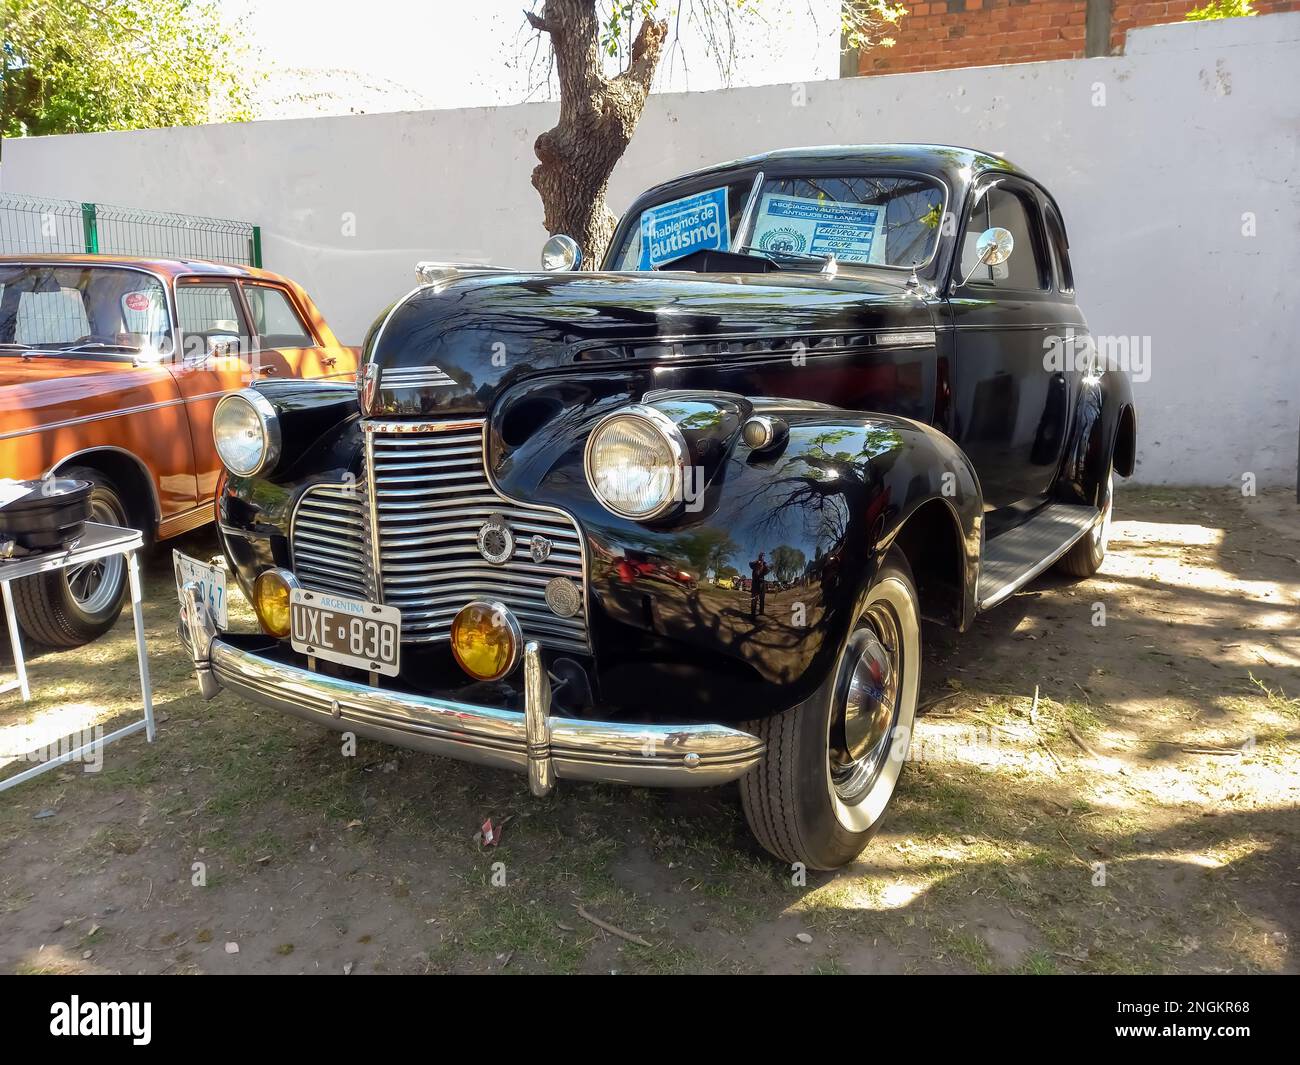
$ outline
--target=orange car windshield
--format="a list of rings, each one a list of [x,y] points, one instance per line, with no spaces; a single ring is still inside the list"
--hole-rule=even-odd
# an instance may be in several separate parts
[[[94,266],[0,265],[0,355],[27,354],[35,352],[147,355],[161,356],[171,350],[172,334],[165,288],[155,275],[133,269]]]

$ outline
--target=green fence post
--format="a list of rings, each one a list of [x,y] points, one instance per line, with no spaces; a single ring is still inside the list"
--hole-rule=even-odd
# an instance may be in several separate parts
[[[262,264],[261,237],[260,225],[253,225],[250,243],[250,253],[251,265],[256,268],[261,268]]]
[[[95,203],[83,203],[81,205],[85,249],[88,254],[98,254],[97,212]]]

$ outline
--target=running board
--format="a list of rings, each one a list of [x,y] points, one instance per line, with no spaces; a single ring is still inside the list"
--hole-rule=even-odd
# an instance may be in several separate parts
[[[1101,515],[1096,507],[1082,505],[1050,504],[1026,522],[985,543],[976,598],[979,610],[983,611],[999,604],[1021,587],[1048,569],[1091,529]]]

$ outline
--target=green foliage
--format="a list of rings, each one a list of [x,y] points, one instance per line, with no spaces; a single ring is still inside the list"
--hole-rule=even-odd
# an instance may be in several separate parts
[[[705,35],[713,49],[726,48],[726,43],[713,31],[716,24],[732,28],[729,9],[739,12],[758,9],[759,0],[684,0],[661,7],[659,0],[606,0],[605,14],[600,24],[599,48],[606,55],[614,59],[630,44],[639,22],[665,16],[676,24],[685,1],[688,18],[700,21],[706,29]],[[839,6],[843,48],[864,51],[877,47],[892,47],[896,41],[883,33],[888,29],[897,26],[909,10],[904,3],[891,3],[887,0],[846,0]],[[1211,3],[1232,3],[1238,0],[1210,0]],[[1248,7],[1248,0],[1240,0]]]
[[[786,584],[794,580],[803,573],[807,561],[805,553],[801,549],[788,545],[783,544],[774,548],[771,553],[771,565],[775,578],[779,583]]]
[[[621,40],[625,36],[630,40],[638,20],[654,19],[658,6],[658,0],[634,0],[630,2],[623,0],[609,0],[609,4],[607,16],[600,29],[600,47],[608,56],[615,57],[619,55]]]
[[[877,47],[892,47],[895,43],[894,38],[882,35],[889,27],[897,27],[909,8],[903,3],[892,4],[886,0],[845,0],[841,5],[841,27],[843,44],[846,49],[864,51]]]
[[[238,26],[227,27],[214,0],[0,0],[5,28],[2,67],[4,105],[0,123],[0,135],[11,137],[156,127],[249,119],[249,83],[260,77],[238,40]]]
[[[1209,0],[1204,6],[1190,10],[1184,18],[1188,21],[1204,21],[1238,17],[1252,16],[1258,13],[1253,8],[1250,0]]]

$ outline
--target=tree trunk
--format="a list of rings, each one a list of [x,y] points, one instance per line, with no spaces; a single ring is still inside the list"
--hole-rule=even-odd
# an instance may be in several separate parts
[[[560,86],[560,119],[556,126],[540,135],[534,145],[539,162],[531,178],[543,202],[548,233],[567,233],[581,245],[584,263],[594,267],[603,258],[617,221],[605,201],[609,177],[630,141],[643,110],[667,34],[667,21],[644,20],[633,43],[628,68],[612,80],[603,75],[599,46],[600,23],[596,11],[597,0],[546,0],[541,14],[525,13],[535,29],[550,35]]]

